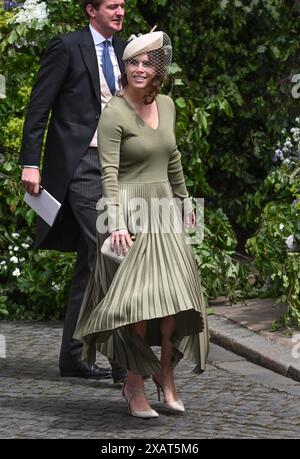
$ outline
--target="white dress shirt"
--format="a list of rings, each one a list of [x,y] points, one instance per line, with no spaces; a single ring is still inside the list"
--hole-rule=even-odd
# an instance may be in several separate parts
[[[112,45],[112,37],[111,37],[107,39],[104,37],[90,25],[89,26],[91,32],[95,47],[98,61],[98,65],[102,68],[103,42],[107,40],[111,42],[111,46],[109,46],[109,51],[115,77],[115,87],[117,92],[120,88],[119,81],[120,76],[121,76],[117,58]]]
[[[98,62],[100,79],[101,99],[102,110],[112,96],[107,84],[103,75],[102,68],[103,42],[107,40],[110,41],[109,51],[115,77],[115,87],[117,92],[120,88],[120,83],[119,83],[121,75],[117,59],[114,49],[112,45],[112,37],[108,38],[108,39],[104,37],[90,25],[89,26],[95,46],[95,48]],[[97,147],[97,129],[89,146],[92,147]]]

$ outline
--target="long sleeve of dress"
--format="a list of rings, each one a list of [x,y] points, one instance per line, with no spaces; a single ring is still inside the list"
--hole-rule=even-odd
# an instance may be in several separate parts
[[[182,203],[184,214],[186,215],[191,213],[192,209],[191,199],[189,197],[185,182],[181,160],[181,155],[176,145],[175,149],[171,154],[169,159],[168,170],[168,177],[175,197],[179,198]],[[173,101],[172,102],[174,113],[174,122],[173,126],[175,139],[176,137],[175,130],[176,116],[175,109]]]
[[[98,131],[98,141],[100,160],[100,166],[102,174],[102,180],[103,194],[106,201],[108,213],[108,229],[110,233],[118,230],[127,228],[124,219],[120,201],[118,180],[120,159],[120,149],[122,134],[122,127],[119,122],[118,114],[108,105],[104,110],[100,119]]]

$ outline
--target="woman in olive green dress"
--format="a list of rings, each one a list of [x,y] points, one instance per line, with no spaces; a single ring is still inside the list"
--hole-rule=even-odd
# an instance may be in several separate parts
[[[158,413],[150,407],[144,388],[145,376],[151,375],[156,385],[159,397],[162,391],[165,407],[175,413],[182,413],[185,409],[175,387],[174,367],[184,355],[196,363],[199,373],[204,371],[208,352],[208,336],[207,323],[199,276],[190,244],[186,240],[187,236],[178,221],[186,226],[195,226],[195,215],[189,202],[175,136],[175,109],[172,99],[158,93],[171,61],[172,49],[168,36],[162,32],[153,32],[134,39],[127,45],[123,56],[126,72],[121,93],[111,99],[104,110],[98,127],[98,140],[104,198],[99,204],[102,209],[106,202],[106,212],[100,212],[97,223],[98,236],[96,261],[84,298],[74,337],[84,343],[83,358],[93,361],[97,349],[109,358],[128,370],[128,377],[123,387],[123,394],[128,404],[129,414],[143,418],[157,417]],[[112,250],[126,254],[123,262],[119,265],[101,253],[102,244],[110,233]],[[162,224],[161,205],[168,207],[168,225]],[[161,359],[157,358],[150,346],[161,346]],[[104,216],[108,219],[108,233],[103,228]],[[177,202],[184,204],[182,214]],[[130,234],[135,234],[135,242],[131,240]]]

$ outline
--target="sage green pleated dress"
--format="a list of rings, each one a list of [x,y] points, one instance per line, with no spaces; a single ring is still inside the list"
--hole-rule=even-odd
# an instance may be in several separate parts
[[[123,367],[138,374],[148,375],[160,372],[160,363],[150,346],[161,345],[160,322],[164,316],[175,315],[176,330],[172,338],[174,349],[173,366],[184,356],[192,360],[200,373],[204,370],[207,358],[209,341],[205,308],[200,281],[191,245],[186,242],[187,234],[176,229],[175,221],[179,214],[178,207],[173,198],[183,201],[188,199],[180,157],[175,138],[175,109],[172,99],[163,95],[157,95],[156,100],[159,116],[158,128],[154,129],[144,122],[124,98],[120,95],[112,98],[102,113],[98,130],[98,140],[104,199],[109,201],[107,212],[99,211],[99,222],[106,216],[109,225],[108,234],[97,233],[97,251],[95,263],[84,297],[74,337],[83,342],[83,359],[93,363],[97,350]],[[126,228],[137,238],[120,266],[103,255],[100,250],[103,242],[111,231]],[[161,223],[161,214],[151,208],[153,202],[169,202],[172,223],[166,230]],[[132,324],[145,320],[149,321],[145,340],[132,333]],[[143,202],[144,207],[136,219],[136,202]]]

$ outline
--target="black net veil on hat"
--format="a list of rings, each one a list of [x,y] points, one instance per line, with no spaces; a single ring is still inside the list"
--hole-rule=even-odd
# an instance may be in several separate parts
[[[123,58],[125,64],[131,64],[135,62],[137,57],[143,54],[147,54],[149,61],[149,65],[155,69],[157,75],[163,78],[167,76],[172,62],[172,46],[170,38],[165,32],[160,31],[150,32],[150,33],[133,38],[127,45],[124,51]]]

